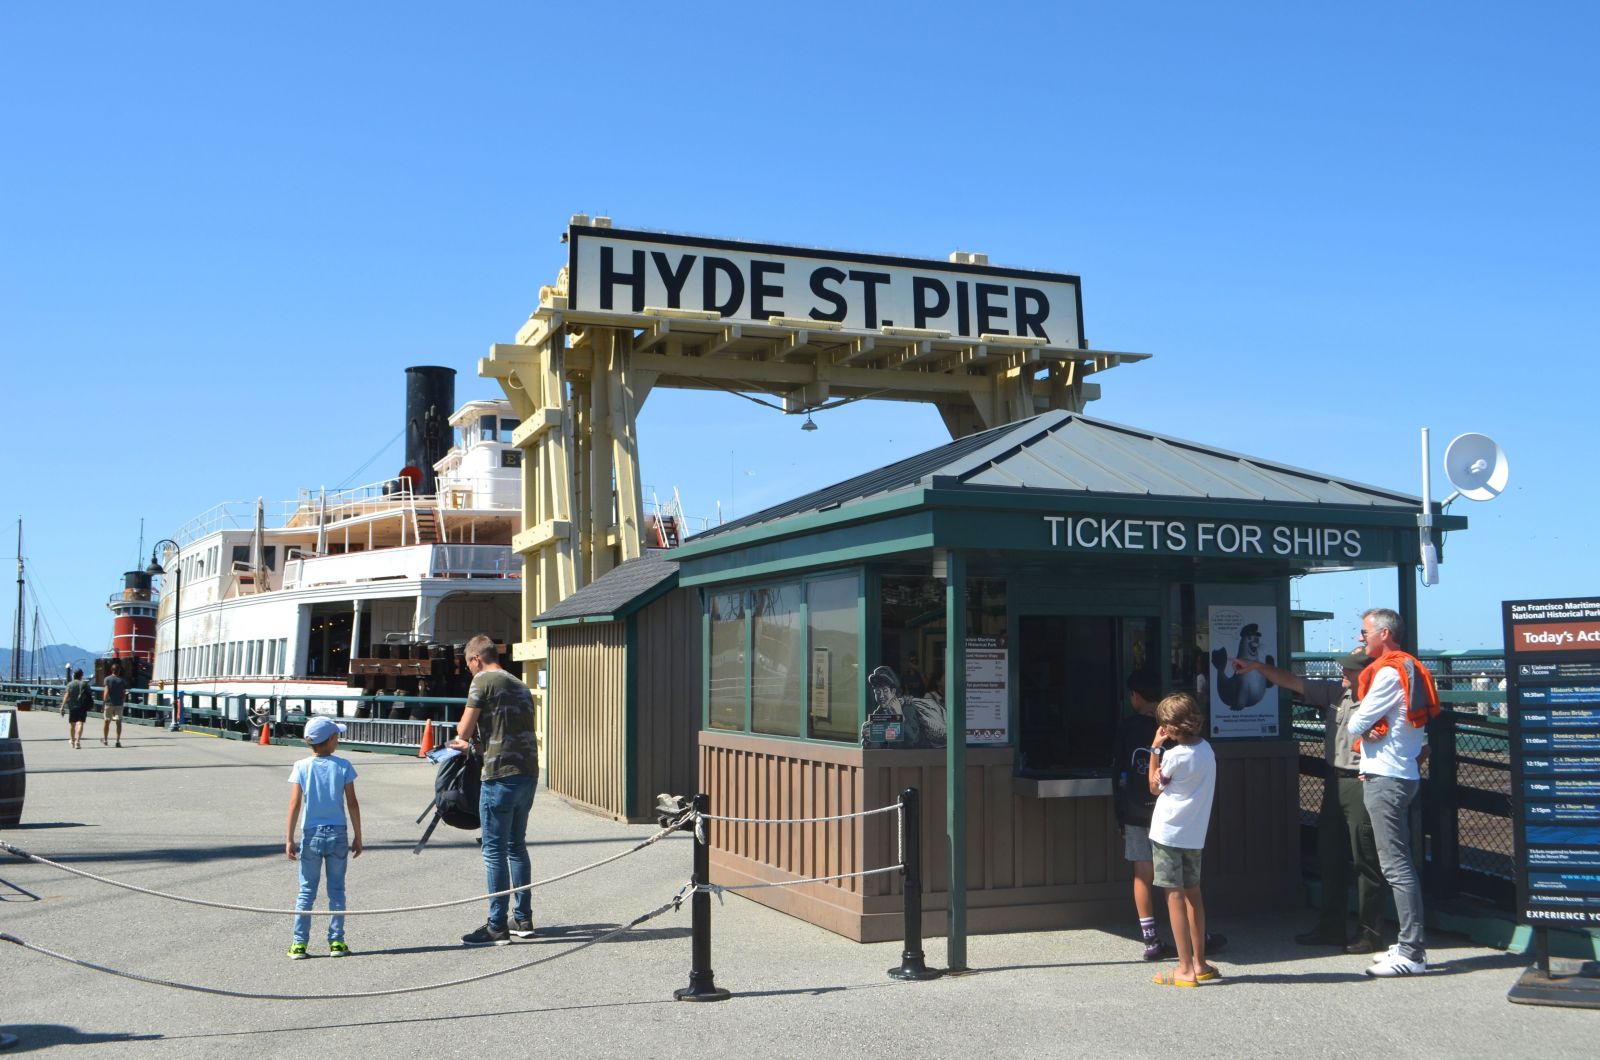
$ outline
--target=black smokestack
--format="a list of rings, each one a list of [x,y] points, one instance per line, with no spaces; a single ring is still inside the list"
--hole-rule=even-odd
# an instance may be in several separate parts
[[[436,366],[407,367],[405,462],[421,471],[420,494],[430,495],[436,492],[434,464],[444,456],[451,442],[451,429],[447,420],[454,410],[454,385],[455,369]]]

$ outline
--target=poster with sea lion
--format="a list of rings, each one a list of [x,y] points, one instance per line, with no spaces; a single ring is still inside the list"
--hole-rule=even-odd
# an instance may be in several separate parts
[[[1279,706],[1277,690],[1258,672],[1240,672],[1233,666],[1233,659],[1245,659],[1277,666],[1275,656],[1277,649],[1276,609],[1270,606],[1212,606],[1208,610],[1209,641],[1210,733],[1212,738],[1276,737],[1279,733]]]

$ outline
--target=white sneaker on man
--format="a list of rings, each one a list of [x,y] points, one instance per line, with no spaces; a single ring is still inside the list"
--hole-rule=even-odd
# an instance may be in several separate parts
[[[1373,977],[1399,977],[1423,974],[1427,972],[1426,962],[1410,960],[1397,952],[1382,961],[1372,964],[1366,971],[1366,975]]]
[[[1380,963],[1386,961],[1399,954],[1399,948],[1398,943],[1389,946],[1386,950],[1371,957],[1371,963]]]

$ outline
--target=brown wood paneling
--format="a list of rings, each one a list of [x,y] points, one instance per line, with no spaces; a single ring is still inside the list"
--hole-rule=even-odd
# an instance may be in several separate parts
[[[549,789],[580,806],[618,819],[627,815],[623,800],[624,766],[623,721],[624,677],[624,630],[621,621],[550,628],[552,660],[549,683],[549,745],[546,749]]]
[[[634,799],[628,810],[629,820],[652,821],[657,793],[692,795],[698,790],[698,751],[696,738],[700,725],[702,693],[701,608],[697,592],[680,588],[669,593],[638,612],[635,664],[636,744]]]
[[[1102,925],[1121,931],[1132,914],[1130,885],[1109,797],[1038,799],[1012,792],[1010,751],[972,748],[968,753],[968,926],[973,933]],[[943,752],[883,751],[705,731],[699,736],[702,785],[711,798],[713,814],[788,820],[855,812],[893,804],[906,786],[922,793],[924,932],[931,937],[944,933],[949,875]],[[1299,867],[1297,750],[1291,742],[1218,746],[1219,780],[1205,870],[1208,909],[1220,914],[1287,908],[1298,900]],[[842,822],[717,826],[712,829],[712,878],[717,883],[773,882],[892,866],[898,863],[896,815],[884,814]],[[883,941],[902,937],[901,880],[896,870],[861,878],[745,892],[747,897],[861,941]]]

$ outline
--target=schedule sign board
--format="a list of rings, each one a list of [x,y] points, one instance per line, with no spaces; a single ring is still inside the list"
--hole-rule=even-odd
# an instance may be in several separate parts
[[[1600,926],[1600,595],[1503,603],[1507,691],[1519,920],[1543,926]]]
[[[920,329],[978,341],[984,334],[1040,339],[1053,348],[1082,348],[1079,278],[1072,275],[922,259],[844,253],[793,247],[574,225],[569,230],[569,307],[576,311],[638,315],[650,308],[712,312],[727,323],[768,324],[775,316],[785,321],[837,325],[846,331],[874,332],[891,327]]]

